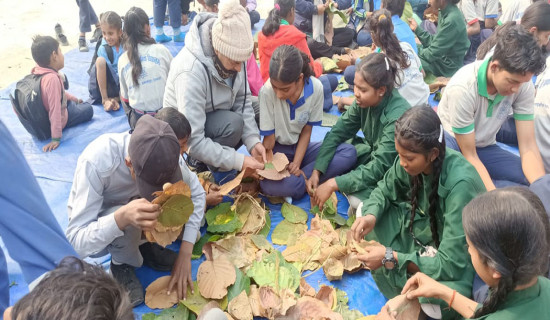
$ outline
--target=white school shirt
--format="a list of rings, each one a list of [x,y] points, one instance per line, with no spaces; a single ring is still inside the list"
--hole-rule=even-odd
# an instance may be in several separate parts
[[[282,100],[277,97],[269,79],[261,89],[259,94],[260,108],[260,134],[264,136],[275,134],[275,138],[278,143],[284,145],[293,145],[297,143],[301,132],[305,125],[317,126],[322,124],[323,108],[324,99],[322,82],[314,77],[310,77],[305,83],[302,93],[296,104],[292,104],[289,100]]]
[[[458,5],[459,8],[463,14],[464,17],[467,24],[467,25],[471,25],[479,21],[477,10],[476,3],[474,3],[474,0],[461,0]]]
[[[132,77],[132,65],[129,61],[127,51],[119,58],[118,67],[118,71],[120,79],[120,90],[121,98],[128,103],[133,108],[141,111],[154,112],[163,107],[163,97],[171,61],[173,57],[170,52],[164,45],[156,44],[143,45],[139,43],[138,50],[142,66],[142,72],[138,79],[139,86],[135,86]]]
[[[505,97],[496,94],[491,96],[487,95],[486,74],[487,67],[490,57],[484,60],[478,60],[463,67],[453,76],[446,87],[438,107],[438,114],[445,130],[453,136],[457,134],[467,134],[475,132],[476,147],[485,147],[496,143],[496,134],[511,113],[517,121],[533,121],[534,86],[531,81],[522,84],[516,93]]]
[[[499,5],[499,1],[497,0],[476,0],[475,4],[476,6],[477,18],[478,16],[479,21],[484,21],[491,18],[497,19],[499,13],[498,9]]]
[[[512,0],[514,1],[509,1],[508,5],[502,7],[502,14],[499,19],[500,23],[505,23],[509,21],[515,21],[519,23],[526,9],[532,4],[532,0]]]
[[[127,133],[102,134],[87,146],[79,157],[68,202],[69,223],[66,233],[68,240],[82,258],[103,253],[106,247],[116,239],[125,234],[118,227],[114,218],[113,209],[126,204],[133,199],[140,198],[136,183],[132,178],[129,168],[125,165],[125,158],[128,154],[128,147],[131,135]],[[185,226],[183,240],[194,244],[204,215],[205,201],[205,192],[196,175],[190,171],[180,155],[180,166],[184,182],[188,184],[191,190],[191,198],[194,205],[194,210]]]
[[[546,172],[550,172],[550,66],[550,56],[546,59],[547,68],[537,78],[535,86],[536,90],[536,94],[534,102],[535,124],[535,133],[538,146],[542,157]]]
[[[421,72],[421,61],[410,44],[406,42],[400,42],[400,45],[403,51],[407,54],[410,65],[405,69],[400,69],[400,84],[397,88],[401,96],[412,106],[426,106],[430,95],[429,86],[424,82],[422,73]]]

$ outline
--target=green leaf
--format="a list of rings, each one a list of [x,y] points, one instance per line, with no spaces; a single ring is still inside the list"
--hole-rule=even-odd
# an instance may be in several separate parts
[[[204,245],[205,244],[210,241],[212,241],[210,239],[212,236],[212,234],[207,232],[194,244],[192,254],[192,259],[199,259],[203,254],[202,249]]]
[[[260,286],[272,286],[276,291],[286,288],[290,289],[293,293],[298,288],[300,280],[300,272],[291,264],[285,261],[280,251],[276,250],[268,254],[264,255],[262,261],[254,261],[247,273],[249,277],[253,278],[254,282]]]
[[[275,169],[274,165],[270,162],[269,163],[265,163],[264,168],[264,170]]]
[[[210,299],[206,299],[200,294],[198,286],[197,281],[193,282],[194,289],[194,293],[187,291],[187,296],[186,300],[181,300],[180,303],[182,304],[195,314],[198,315],[202,309],[208,302],[213,301]],[[228,302],[227,296],[220,300],[213,300],[218,302],[222,310],[225,310],[227,308]]]
[[[350,227],[351,229],[351,227],[355,221],[356,220],[356,216],[355,214],[351,214],[353,215],[349,216],[346,222],[346,226]]]
[[[265,236],[257,234],[259,235],[251,235],[250,238],[251,240],[258,249],[263,249],[267,251],[267,252],[271,252],[274,249],[272,245],[269,241],[268,242]]]
[[[194,207],[192,200],[188,197],[180,194],[171,196],[163,205],[162,204],[161,213],[158,217],[158,221],[164,226],[169,227],[175,227],[183,225],[188,221],[190,215],[193,213]]]
[[[338,66],[334,60],[330,58],[326,57],[320,57],[319,60],[321,61],[323,68],[324,72],[330,72],[336,69],[338,69]]]
[[[350,310],[348,304],[348,300],[349,300],[345,291],[336,288],[337,305],[334,311],[342,315],[343,319],[346,320],[351,320],[358,319],[364,316],[360,311],[356,310]]]
[[[278,224],[273,231],[272,236],[271,234],[272,243],[282,245],[286,245],[289,239],[297,238],[300,235],[304,233],[307,229],[307,225],[298,223],[290,223],[285,219]]]
[[[337,213],[337,209],[335,204],[330,197],[325,203],[325,204],[323,207],[323,214],[326,215],[334,215]]]
[[[324,217],[325,219],[330,221],[334,225],[342,226],[346,225],[347,221],[345,218],[338,214],[337,214],[330,216],[326,216]]]
[[[338,15],[342,20],[346,25],[348,23],[348,19],[346,15],[335,7],[334,6],[334,2],[330,2],[329,7],[326,9],[330,12]]]
[[[287,221],[291,223],[306,223],[308,219],[308,214],[301,208],[297,206],[285,202],[282,206],[281,211],[282,215],[286,220]]]
[[[235,267],[236,271],[236,279],[235,283],[228,288],[227,300],[229,302],[239,295],[243,290],[245,290],[247,295],[251,294],[250,293],[250,278],[246,275],[239,269]]]
[[[310,210],[310,212],[314,215],[321,215],[321,212],[318,206],[317,205],[313,207]]]
[[[208,226],[207,229],[208,232],[217,233],[231,233],[242,227],[242,224],[233,210],[231,210],[231,204],[227,202],[224,202],[206,212],[206,218]]]
[[[189,320],[190,313],[189,309],[182,304],[177,304],[179,305],[175,308],[164,309],[159,315],[152,313],[144,314],[141,319],[144,320]]]
[[[262,228],[258,234],[259,235],[263,235],[261,236],[267,237],[271,229],[271,220],[270,213],[268,212],[266,212],[266,222],[263,228]]]

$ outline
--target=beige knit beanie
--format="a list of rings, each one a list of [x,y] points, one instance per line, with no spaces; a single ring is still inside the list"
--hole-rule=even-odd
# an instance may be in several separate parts
[[[226,57],[234,61],[241,62],[247,61],[250,57],[253,50],[254,43],[252,37],[250,17],[245,8],[241,6],[239,0],[229,0],[221,2],[217,19],[212,28],[212,42],[213,48]]]

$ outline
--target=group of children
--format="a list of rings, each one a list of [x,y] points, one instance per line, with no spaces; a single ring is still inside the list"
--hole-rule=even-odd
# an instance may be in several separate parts
[[[367,10],[363,18],[375,50],[346,70],[346,79],[352,86],[355,98],[321,142],[311,142],[313,127],[320,125],[331,86],[316,58],[322,50],[347,52],[337,44],[359,40],[357,29],[334,31],[332,46],[298,29],[312,27],[312,16],[323,15],[328,4],[315,5],[309,0],[276,0],[257,41],[262,81],[257,108],[252,105],[247,65],[253,50],[249,12],[242,1],[221,3],[218,14],[201,12],[193,21],[184,47],[173,60],[169,51],[152,38],[148,16],[142,9],[133,7],[125,14],[123,27],[119,15],[106,11],[99,20],[104,39],[93,65],[96,86],[95,103],[101,102],[106,111],[118,109],[122,102],[132,132],[102,135],[90,144],[79,157],[69,201],[69,225],[65,235],[80,257],[112,254],[111,274],[129,293],[131,305],[143,303],[143,289],[133,270],[143,264],[173,273],[167,291],[176,290],[183,299],[192,280],[190,258],[206,206],[222,201],[213,191],[216,201],[211,201],[181,155],[185,154],[191,167],[220,171],[264,168],[268,151],[286,154],[290,176],[279,181],[261,180],[262,194],[298,199],[309,193],[312,204],[321,208],[335,190],[347,195],[350,205],[349,215],[357,217],[351,228],[355,241],[365,238],[379,242],[357,257],[369,268],[381,292],[389,299],[403,292],[409,298],[420,298],[423,310],[432,318],[516,319],[520,313],[539,318],[549,313],[550,281],[542,276],[549,274],[550,227],[544,206],[537,197],[549,190],[526,187],[548,181],[541,151],[547,151],[548,137],[543,134],[547,119],[549,72],[545,71],[544,47],[548,42],[550,4],[542,0],[528,7],[520,24],[506,23],[479,45],[478,60],[462,66],[474,32],[468,28],[481,21],[482,29],[489,29],[496,17],[488,10],[482,18],[468,20],[463,12],[468,3],[451,0],[430,0],[431,6],[439,11],[436,33],[430,35],[430,24],[408,19],[410,29],[403,29],[404,0],[384,0]],[[162,184],[181,180],[190,185],[194,211],[184,229],[179,254],[141,240],[142,231],[151,230],[161,209],[150,203],[154,191],[162,190]],[[37,36],[33,45],[33,57],[49,78],[42,79],[44,105],[58,120],[45,151],[57,149],[62,128],[82,118],[75,98],[63,91],[63,81],[57,73],[63,66],[63,56],[55,39]],[[427,73],[451,78],[436,112],[428,106],[428,88],[422,77]],[[517,142],[519,158],[495,145],[500,136]],[[469,299],[482,283],[491,291],[474,301]],[[348,14],[361,18],[360,9],[353,0]],[[251,157],[235,152],[244,143]],[[386,307],[378,317],[393,318]],[[538,75],[536,101],[532,76]],[[345,0],[333,5],[346,10]],[[217,4],[205,3],[217,11]]]

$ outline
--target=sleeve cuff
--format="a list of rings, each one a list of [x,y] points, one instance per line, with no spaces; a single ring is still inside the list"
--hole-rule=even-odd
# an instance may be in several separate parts
[[[244,159],[245,155],[236,151],[235,151],[233,167],[234,170],[241,171],[244,161]]]
[[[485,18],[487,19],[491,19],[498,18],[498,14],[489,14],[491,15],[486,15]]]
[[[469,25],[472,25],[479,21],[479,20],[480,19],[476,18],[466,23]]]
[[[316,126],[321,126],[322,122],[323,121],[316,121],[314,122],[307,122],[307,125]]]
[[[475,123],[473,123],[465,127],[461,128],[452,127],[452,129],[453,133],[458,134],[467,134],[471,133],[475,131]]]
[[[514,113],[513,116],[515,120],[522,121],[533,121],[534,119],[534,114],[518,114]]]
[[[184,241],[186,241],[190,243],[195,244],[199,230],[192,227],[186,225],[184,231],[182,239]]]
[[[257,143],[261,143],[260,138],[260,136],[256,134],[253,134],[243,139],[243,142],[246,147],[248,152],[250,153],[252,149]]]
[[[260,135],[263,136],[267,136],[271,135],[275,133],[275,129],[271,129],[273,130],[260,130]]]
[[[124,231],[120,230],[116,222],[114,213],[105,216],[98,219],[100,229],[104,231],[106,235],[108,235],[113,238],[113,239],[124,235]]]

